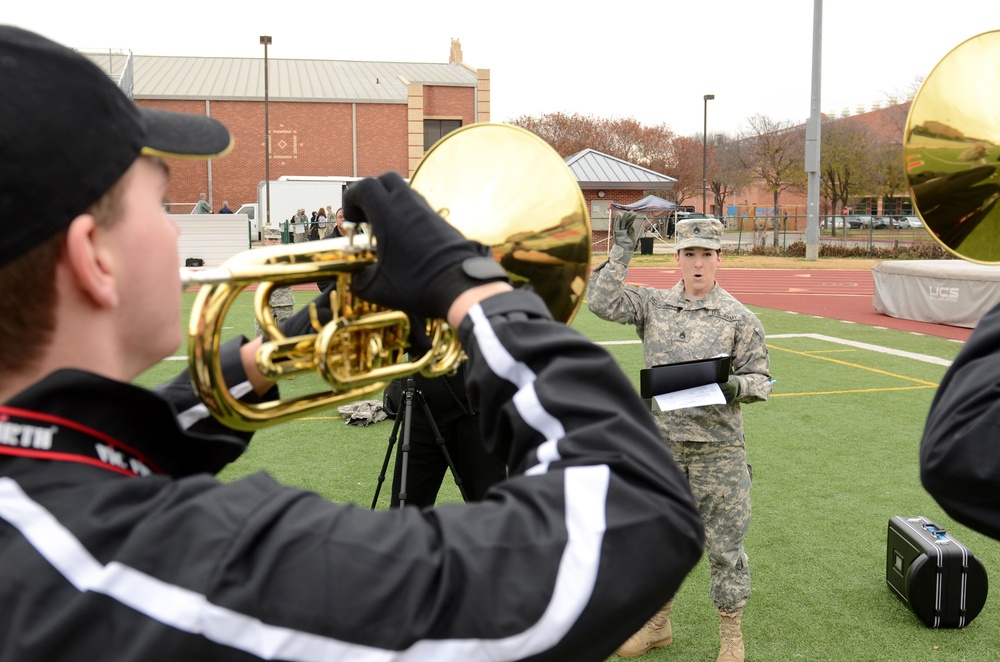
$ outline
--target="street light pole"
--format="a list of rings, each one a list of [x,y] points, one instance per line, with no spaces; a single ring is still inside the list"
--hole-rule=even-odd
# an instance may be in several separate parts
[[[707,104],[709,100],[714,100],[715,94],[706,94],[703,98],[704,103],[703,124],[703,198],[702,213],[707,214]]]
[[[270,176],[269,170],[270,158],[269,111],[269,80],[268,47],[272,42],[272,36],[260,36],[260,42],[264,47],[264,99],[265,121],[265,170],[266,210],[258,210],[258,213],[264,212],[265,214],[262,227],[266,226],[270,228],[270,205],[271,201],[269,188]]]

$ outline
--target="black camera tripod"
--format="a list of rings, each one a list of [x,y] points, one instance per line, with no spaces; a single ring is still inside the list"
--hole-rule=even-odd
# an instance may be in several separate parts
[[[399,507],[405,506],[407,495],[406,491],[410,443],[411,420],[414,399],[418,400],[433,433],[437,444],[444,457],[464,502],[469,501],[461,478],[458,473],[442,436],[422,392],[416,388],[413,377],[407,377],[400,401],[400,407],[395,416],[394,425],[388,441],[388,445],[370,509],[375,510],[382,485],[384,481],[401,424],[403,432],[399,450],[402,454],[399,490]]]

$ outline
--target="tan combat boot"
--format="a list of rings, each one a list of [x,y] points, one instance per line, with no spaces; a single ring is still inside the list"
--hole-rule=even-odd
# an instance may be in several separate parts
[[[634,634],[623,644],[616,651],[619,656],[629,658],[641,655],[653,648],[669,646],[672,642],[672,631],[669,617],[672,610],[672,601],[661,608],[639,631]]]
[[[745,656],[741,623],[743,612],[742,608],[732,613],[728,613],[720,609],[720,633],[721,647],[717,662],[744,662]]]

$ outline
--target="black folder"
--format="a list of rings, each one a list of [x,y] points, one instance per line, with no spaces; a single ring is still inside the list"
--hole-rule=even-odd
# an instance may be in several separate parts
[[[644,399],[650,399],[656,396],[714,383],[725,383],[730,376],[731,359],[728,355],[706,359],[694,360],[656,366],[640,370],[640,396]]]

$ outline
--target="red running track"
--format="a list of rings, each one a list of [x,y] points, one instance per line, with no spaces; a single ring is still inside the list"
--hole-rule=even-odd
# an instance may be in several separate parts
[[[775,269],[728,269],[724,267],[717,272],[717,283],[744,304],[842,320],[965,341],[973,329],[895,318],[877,312],[873,305],[874,286],[871,270],[797,270]],[[661,288],[671,288],[681,277],[680,270],[676,268],[630,267],[627,281],[634,284]]]

